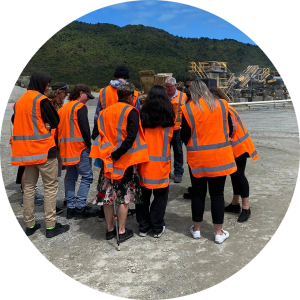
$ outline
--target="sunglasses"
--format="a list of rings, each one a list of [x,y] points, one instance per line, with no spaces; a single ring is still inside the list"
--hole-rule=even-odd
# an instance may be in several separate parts
[[[191,86],[189,85],[185,85],[186,88],[189,88]]]

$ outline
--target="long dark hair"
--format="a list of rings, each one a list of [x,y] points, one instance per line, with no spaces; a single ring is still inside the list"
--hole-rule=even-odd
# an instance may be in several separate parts
[[[151,88],[143,105],[141,111],[141,122],[143,128],[154,128],[160,126],[164,128],[167,127],[174,126],[174,122],[175,116],[171,103],[167,94],[162,86],[156,85]]]

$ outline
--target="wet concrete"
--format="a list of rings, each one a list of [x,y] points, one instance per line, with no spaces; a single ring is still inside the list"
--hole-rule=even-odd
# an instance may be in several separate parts
[[[240,114],[258,151],[260,158],[255,162],[248,160],[246,173],[250,186],[250,204],[252,211],[251,219],[245,224],[236,223],[237,215],[225,214],[224,229],[229,231],[231,237],[220,245],[215,244],[211,220],[209,196],[206,205],[200,240],[193,240],[189,233],[189,229],[192,224],[190,202],[181,197],[189,185],[189,177],[186,163],[183,182],[179,184],[170,183],[169,199],[165,219],[167,232],[159,239],[154,239],[151,234],[144,238],[139,237],[137,224],[134,218],[129,218],[127,227],[133,229],[135,233],[134,237],[121,245],[121,252],[116,251],[116,240],[105,241],[105,223],[99,223],[96,218],[85,220],[66,220],[66,208],[63,215],[57,216],[57,220],[64,224],[70,224],[70,231],[53,239],[45,239],[43,206],[35,208],[36,220],[41,222],[42,228],[29,238],[35,247],[54,265],[70,277],[87,286],[102,292],[122,297],[138,299],[162,299],[178,297],[195,293],[215,285],[234,274],[250,262],[268,243],[280,224],[287,210],[293,194],[298,174],[299,150],[298,128],[294,109],[291,107],[279,109],[264,109],[240,110]],[[1,136],[1,163],[3,179],[9,202],[18,222],[24,230],[20,200],[21,194],[15,182],[17,168],[10,165],[11,152],[8,142],[10,134],[9,121],[12,111],[9,103],[5,113]],[[93,167],[94,182],[90,190],[88,200],[89,204],[96,192],[96,186],[99,169]],[[63,180],[64,171],[59,182],[59,190],[57,198],[58,206],[62,207],[64,195]],[[225,189],[225,199],[227,205],[231,200],[232,194],[231,183],[228,176]],[[89,105],[89,119],[92,126],[95,107]],[[39,178],[38,192],[43,193],[42,182]]]

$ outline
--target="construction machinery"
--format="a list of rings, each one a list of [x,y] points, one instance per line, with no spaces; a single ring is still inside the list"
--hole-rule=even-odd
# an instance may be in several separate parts
[[[251,102],[255,96],[255,101],[270,100],[274,99],[277,100],[290,98],[288,92],[280,75],[276,73],[272,75],[270,72],[270,68],[261,68],[257,65],[249,65],[244,71],[237,73],[232,73],[228,68],[226,62],[212,61],[208,61],[204,62],[198,62],[198,65],[194,62],[190,62],[189,71],[205,82],[208,87],[216,87],[221,89],[225,94],[229,100],[229,102],[243,102],[247,101]]]

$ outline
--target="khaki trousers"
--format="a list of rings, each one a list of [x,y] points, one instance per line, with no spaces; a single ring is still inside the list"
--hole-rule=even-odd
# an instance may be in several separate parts
[[[25,166],[24,194],[23,197],[23,214],[24,220],[26,227],[30,227],[35,225],[34,209],[35,189],[36,184],[40,173],[43,181],[44,187],[44,201],[45,223],[47,228],[55,226],[56,220],[56,197],[58,189],[58,163],[57,158],[51,158],[42,164]]]

